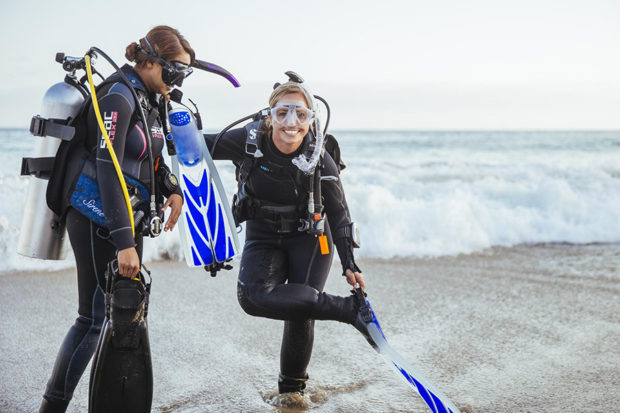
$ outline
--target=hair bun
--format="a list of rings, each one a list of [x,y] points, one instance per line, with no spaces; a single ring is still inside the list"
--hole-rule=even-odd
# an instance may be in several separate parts
[[[126,47],[126,51],[125,56],[127,60],[131,62],[135,62],[137,61],[138,49],[138,43],[134,42],[132,43]]]

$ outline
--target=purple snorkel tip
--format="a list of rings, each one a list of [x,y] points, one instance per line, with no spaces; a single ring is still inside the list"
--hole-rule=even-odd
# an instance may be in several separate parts
[[[222,67],[212,63],[196,59],[192,66],[198,69],[210,72],[221,76],[225,78],[235,87],[240,87],[240,85],[236,78],[232,74]]]

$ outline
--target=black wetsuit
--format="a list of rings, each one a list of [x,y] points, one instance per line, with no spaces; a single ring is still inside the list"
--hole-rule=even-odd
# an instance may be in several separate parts
[[[329,154],[325,153],[321,169],[321,187],[327,220],[325,232],[328,241],[329,253],[324,255],[320,251],[318,236],[298,231],[296,226],[289,232],[282,232],[282,228],[260,219],[247,220],[246,240],[241,261],[238,284],[238,299],[242,308],[250,315],[266,317],[285,321],[280,363],[281,373],[279,384],[280,392],[301,391],[312,352],[314,319],[350,322],[354,316],[354,300],[350,297],[337,297],[322,292],[329,272],[333,255],[333,243],[337,247],[344,269],[360,270],[355,265],[351,240],[345,236],[337,237],[332,243],[332,233],[340,234],[339,229],[352,224],[336,164]],[[304,144],[294,153],[284,154],[277,149],[269,135],[265,134],[262,139],[260,163],[250,173],[244,190],[252,197],[278,205],[291,205],[305,204],[307,197],[296,180],[297,169],[290,161],[302,152]],[[245,152],[247,128],[239,128],[225,133],[217,143],[213,158],[232,160],[237,166],[249,157]],[[205,135],[208,147],[213,147],[214,135]]]
[[[76,260],[79,301],[78,318],[68,332],[59,350],[51,377],[48,382],[41,411],[64,411],[72,396],[76,386],[95,350],[104,319],[105,309],[103,289],[105,285],[104,271],[108,262],[114,258],[117,250],[135,246],[141,261],[142,255],[142,235],[133,236],[126,204],[108,151],[91,107],[88,120],[90,136],[95,137],[97,148],[86,163],[82,172],[96,177],[101,195],[107,228],[98,226],[72,207],[68,209],[66,219],[67,229]],[[138,178],[150,189],[149,161],[143,124],[136,114],[136,103],[128,87],[122,83],[112,83],[108,86],[104,86],[98,95],[99,107],[115,151],[123,172]],[[160,155],[164,145],[161,124],[156,112],[156,96],[147,92],[136,72],[127,65],[123,69],[132,82],[134,88],[144,100],[144,104],[151,114],[148,118],[148,124],[152,137],[152,149],[155,160]],[[164,196],[171,195],[164,188],[159,189]]]

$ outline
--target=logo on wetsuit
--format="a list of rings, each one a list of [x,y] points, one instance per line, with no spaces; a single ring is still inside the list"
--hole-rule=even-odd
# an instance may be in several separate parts
[[[163,128],[160,126],[153,125],[151,128],[151,134],[152,138],[163,139],[164,139]]]
[[[103,112],[103,120],[104,126],[112,143],[114,142],[116,131],[116,124],[118,116],[118,111],[114,111],[109,113],[107,112]],[[100,143],[100,148],[102,149],[106,148],[106,141],[102,135]]]

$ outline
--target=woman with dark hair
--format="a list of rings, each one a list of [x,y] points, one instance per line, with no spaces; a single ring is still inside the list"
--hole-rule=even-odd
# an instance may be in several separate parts
[[[44,394],[40,413],[65,412],[80,379],[96,348],[105,313],[104,293],[105,283],[104,274],[106,265],[117,256],[120,276],[132,278],[138,274],[141,264],[143,234],[136,230],[134,235],[124,196],[105,141],[98,126],[92,104],[87,112],[88,132],[86,140],[90,154],[84,164],[80,178],[85,175],[96,182],[101,198],[104,222],[97,222],[82,205],[72,201],[65,215],[67,229],[76,261],[79,305],[77,319],[68,332],[60,348]],[[151,188],[151,168],[155,168],[156,192],[159,199],[167,198],[160,210],[171,209],[163,230],[172,230],[180,214],[183,200],[179,190],[172,190],[162,183],[162,178],[169,170],[161,157],[164,139],[158,107],[162,95],[166,96],[174,85],[180,86],[184,78],[191,73],[195,55],[187,40],[175,29],[167,26],[156,26],[143,39],[126,47],[126,57],[134,66],[124,65],[121,69],[139,98],[137,103],[129,87],[117,73],[106,79],[98,89],[97,96],[100,110],[116,156],[124,174],[133,177],[146,188]],[[152,156],[149,160],[146,139],[150,134]],[[146,114],[146,126],[137,114],[141,107]]]
[[[303,393],[308,376],[306,371],[312,352],[314,333],[314,320],[335,320],[351,324],[365,334],[365,323],[358,317],[359,295],[344,297],[331,295],[323,292],[333,257],[333,244],[337,248],[346,280],[351,286],[365,288],[364,278],[354,260],[353,248],[357,243],[355,227],[351,220],[336,162],[326,150],[312,173],[301,171],[295,160],[314,152],[320,131],[311,127],[316,108],[313,97],[301,83],[290,81],[278,86],[269,99],[270,110],[266,119],[224,133],[216,143],[216,135],[205,135],[206,142],[215,159],[230,159],[237,167],[239,190],[233,201],[233,214],[239,223],[247,220],[245,244],[241,260],[238,282],[238,300],[245,312],[251,315],[285,321],[280,360],[280,373],[278,383],[279,393]],[[310,197],[317,192],[322,194],[321,206],[309,218],[308,208]],[[319,174],[320,191],[316,187],[309,192],[307,179],[314,179]]]

